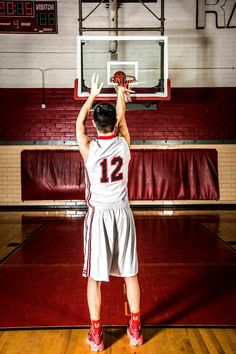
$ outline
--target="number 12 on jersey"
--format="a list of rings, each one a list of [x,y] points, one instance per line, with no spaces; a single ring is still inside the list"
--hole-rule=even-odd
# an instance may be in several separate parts
[[[107,158],[106,158],[102,160],[100,164],[101,168],[101,175],[100,182],[102,183],[106,183],[119,181],[123,179],[123,172],[120,171],[122,167],[123,163],[123,159],[119,156],[115,156],[117,157],[113,157],[110,162]],[[108,172],[108,166],[109,162],[111,166],[115,166],[112,172],[111,173],[109,177]]]

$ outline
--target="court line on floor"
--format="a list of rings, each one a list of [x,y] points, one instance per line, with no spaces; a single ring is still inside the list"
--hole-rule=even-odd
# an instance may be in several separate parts
[[[43,224],[42,224],[37,228],[25,239],[9,253],[1,260],[0,265],[0,266],[5,265],[5,263],[10,257],[14,255],[15,251],[16,252],[31,239],[40,231],[42,230],[45,225]]]
[[[232,266],[236,266],[236,263],[222,263],[218,262],[220,263],[139,263],[140,268],[141,267],[165,267],[174,266],[179,267],[188,266],[207,267],[211,266],[214,267],[221,266],[225,267]],[[67,263],[57,263],[53,264],[41,263],[33,263],[23,264],[18,263],[14,264],[0,264],[6,268],[8,267],[10,268],[31,267],[29,268],[36,267],[34,268],[41,267],[63,267],[68,268],[79,267],[83,267],[83,263],[75,263],[71,264]],[[111,275],[111,277],[116,277],[112,275]]]
[[[158,266],[162,267],[171,266],[180,266],[178,267],[187,266],[197,266],[201,267],[210,266],[214,267],[217,266],[227,266],[225,267],[232,266],[236,266],[236,262],[234,263],[183,263],[176,263],[172,262],[170,263],[139,263],[140,268],[141,267],[151,267]],[[82,267],[84,263],[80,263],[68,264],[69,263],[63,264],[50,264],[44,263],[46,264],[40,263],[32,264],[1,264],[2,266],[11,268],[12,267],[63,267],[68,267],[66,268],[75,267]],[[116,277],[111,275],[111,277]]]
[[[236,250],[235,248],[231,246],[231,244],[226,241],[223,240],[217,233],[210,229],[202,223],[200,223],[200,226],[205,230],[215,237],[216,238],[223,244],[228,248],[232,249],[235,254]]]
[[[78,329],[76,330],[85,329],[89,329],[91,325],[89,323],[88,325],[84,325],[78,326],[74,325],[74,326],[42,326],[29,327],[31,326],[25,327],[0,327],[0,331],[12,331],[33,330],[55,330]],[[142,324],[142,328],[177,328],[175,329],[182,328],[191,328],[195,329],[200,328],[205,329],[203,328],[222,329],[236,329],[236,325],[184,325],[180,325],[162,324],[164,325],[158,324],[148,325]],[[127,325],[103,325],[103,328],[108,329],[125,328],[123,329],[127,328]]]

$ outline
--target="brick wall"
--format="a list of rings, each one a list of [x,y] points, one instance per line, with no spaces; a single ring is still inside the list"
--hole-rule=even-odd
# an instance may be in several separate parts
[[[170,102],[159,103],[157,111],[127,111],[127,118],[132,140],[176,140],[180,139],[187,140],[203,139],[212,140],[236,140],[235,100],[236,88],[184,89],[172,89],[172,98]],[[1,119],[0,140],[18,141],[51,140],[75,141],[75,123],[81,104],[73,100],[73,93],[71,89],[56,89],[46,90],[46,109],[41,109],[41,89],[1,89],[0,102]],[[23,149],[44,149],[45,145],[34,146],[30,145],[1,145],[0,150],[0,205],[51,205],[70,204],[72,201],[43,201],[21,202],[21,194],[20,154]],[[209,203],[236,203],[236,144],[222,145],[210,145],[210,147],[218,149],[218,156],[220,191],[220,200],[215,202],[209,201]],[[197,145],[184,144],[164,146],[164,148],[209,148],[209,144]],[[70,145],[47,145],[46,149],[70,149]],[[95,132],[90,120],[88,127],[88,133],[92,136]],[[193,201],[167,201],[174,204],[193,203]],[[163,145],[145,145],[145,148],[163,148]],[[156,201],[152,203],[165,204],[165,201]],[[202,201],[194,201],[194,203],[202,203]],[[142,147],[136,145],[135,148]]]
[[[156,110],[127,111],[127,118],[132,140],[236,140],[236,105],[235,101],[236,93],[236,88],[173,88],[172,93],[172,98],[170,102],[159,102]],[[0,101],[1,121],[0,140],[20,141],[37,140],[75,140],[75,123],[81,104],[73,100],[73,91],[69,89],[49,89],[45,90],[46,109],[41,109],[42,97],[41,89],[0,89]],[[89,119],[88,126],[88,134],[94,135],[95,131]]]

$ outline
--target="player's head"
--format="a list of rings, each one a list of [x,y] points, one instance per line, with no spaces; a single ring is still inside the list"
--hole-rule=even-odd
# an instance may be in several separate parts
[[[96,127],[99,132],[104,133],[108,133],[113,132],[115,127],[116,121],[116,111],[115,107],[111,104],[107,103],[103,103],[96,105],[96,106],[94,110],[94,122]]]

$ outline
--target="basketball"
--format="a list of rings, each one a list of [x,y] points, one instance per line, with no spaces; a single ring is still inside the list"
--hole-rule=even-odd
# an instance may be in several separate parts
[[[123,86],[125,83],[126,78],[126,74],[125,73],[121,71],[117,71],[114,75],[113,77],[113,81],[119,85],[119,86]]]

